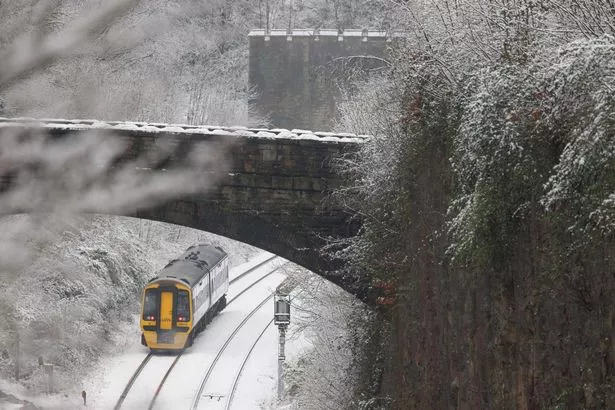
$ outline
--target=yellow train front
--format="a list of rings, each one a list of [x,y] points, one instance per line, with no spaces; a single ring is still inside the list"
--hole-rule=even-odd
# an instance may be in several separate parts
[[[191,345],[197,333],[204,329],[207,324],[226,304],[226,294],[229,285],[228,268],[228,256],[222,248],[209,245],[196,245],[189,248],[177,259],[171,261],[145,286],[142,297],[140,325],[142,331],[141,342],[152,350],[179,350]]]

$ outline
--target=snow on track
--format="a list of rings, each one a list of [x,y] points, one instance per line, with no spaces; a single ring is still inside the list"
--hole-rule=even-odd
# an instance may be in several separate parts
[[[141,373],[128,393],[122,405],[122,409],[147,409],[152,398],[156,390],[178,353],[162,354],[157,354],[153,355]]]
[[[148,351],[143,345],[135,343],[128,352],[118,352],[117,356],[108,358],[102,373],[89,382],[85,389],[89,392],[88,399],[89,406],[98,409],[113,409],[118,399],[135,371],[147,355]],[[135,331],[133,336],[137,341],[140,336],[140,332]],[[126,398],[125,403],[128,398],[129,392]],[[122,407],[128,409],[126,405]]]
[[[104,370],[89,383],[88,407],[99,409],[113,409],[124,388],[135,371],[150,351],[139,343],[135,343],[130,346],[129,350],[108,359]],[[199,341],[205,338],[212,338],[206,334],[222,332],[226,326],[220,323],[221,317],[240,316],[242,311],[249,312],[249,301],[254,297],[261,298],[252,294],[252,290],[248,290],[234,301],[215,317],[202,333],[198,335],[193,346],[185,353],[173,370],[162,389],[154,407],[163,409],[176,407],[174,402],[163,404],[168,397],[165,393],[166,386],[185,379],[184,373],[179,369],[182,362],[189,362],[193,359],[190,354],[200,349]],[[231,300],[255,282],[266,276],[272,271],[288,262],[284,259],[278,257],[268,261],[274,255],[267,252],[263,252],[248,262],[231,269],[229,275],[231,280],[235,279],[248,269],[254,270],[236,280],[230,285],[226,300]],[[155,380],[139,376],[134,385],[128,393],[121,407],[125,409],[146,409],[166,370],[171,364],[174,357],[170,356],[165,370],[155,371],[161,375]],[[255,291],[259,296],[265,290],[274,289],[284,276],[279,273],[275,273],[255,286]],[[137,324],[126,337],[137,341],[141,338]],[[149,380],[149,385],[142,389],[140,380]],[[194,380],[196,390],[200,381],[200,374]],[[144,392],[133,394],[132,390],[144,390]],[[189,398],[185,409],[189,408],[191,396]],[[149,363],[143,372],[148,373]],[[236,324],[244,318],[240,317]],[[234,330],[230,328],[228,335]]]
[[[277,380],[275,376],[277,373],[278,353],[277,349],[278,341],[278,330],[275,325],[269,325],[261,339],[256,345],[240,377],[232,400],[231,409],[260,409],[259,404],[271,399],[272,394],[276,392]]]
[[[196,339],[192,348],[188,350],[177,364],[170,378],[165,384],[155,405],[154,409],[167,409],[171,408],[186,409],[190,408],[193,398],[197,393],[203,378],[221,347],[243,319],[268,296],[272,294],[277,286],[286,276],[280,272],[275,272],[260,282],[230,305],[225,308]],[[231,350],[239,357],[226,355],[216,368],[210,379],[223,378],[233,380],[238,369],[235,362],[241,363],[245,355],[264,326],[273,316],[273,304],[266,303],[253,317],[236,336],[227,349],[228,351],[234,343],[240,343]],[[234,408],[241,409],[245,408],[237,400]],[[275,352],[277,346],[270,346]],[[210,408],[202,403],[202,408]],[[236,349],[245,349],[240,353]],[[226,395],[226,391],[217,393]],[[203,393],[214,393],[207,390]],[[222,399],[220,405],[225,406]],[[258,329],[253,336],[254,329]]]
[[[232,281],[239,276],[248,270],[253,269],[260,264],[266,261],[275,256],[274,254],[267,252],[262,252],[257,256],[253,258],[247,262],[229,269],[229,279]],[[277,259],[284,260],[281,258],[277,257]]]
[[[260,266],[256,269],[244,276],[237,278],[239,275],[231,276],[230,280],[234,282],[229,287],[227,294],[227,301],[231,301],[257,281],[287,263],[287,260],[278,257]]]

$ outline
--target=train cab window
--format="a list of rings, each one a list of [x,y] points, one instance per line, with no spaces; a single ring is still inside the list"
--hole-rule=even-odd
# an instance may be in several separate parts
[[[143,308],[143,320],[156,320],[157,314],[157,297],[158,295],[156,290],[152,289],[148,289],[145,293]]]
[[[177,298],[176,315],[178,322],[188,322],[190,319],[190,302],[189,293],[184,290],[179,290],[177,294]]]

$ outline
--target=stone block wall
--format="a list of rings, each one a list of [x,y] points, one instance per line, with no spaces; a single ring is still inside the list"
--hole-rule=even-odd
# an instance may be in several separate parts
[[[390,36],[385,32],[373,32],[357,30],[347,30],[340,33],[336,30],[293,30],[290,34],[283,30],[271,30],[268,35],[262,30],[252,30],[249,35],[250,50],[249,63],[249,83],[257,95],[250,101],[250,110],[257,118],[264,117],[270,121],[269,126],[290,129],[304,129],[316,131],[328,131],[332,129],[337,113],[336,102],[340,97],[340,90],[356,73],[383,67],[393,47],[398,44],[399,36]]]

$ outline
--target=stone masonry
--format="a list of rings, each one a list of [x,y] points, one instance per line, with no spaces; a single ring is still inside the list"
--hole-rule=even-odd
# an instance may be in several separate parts
[[[366,138],[347,134],[313,133],[295,133],[284,130],[174,126],[158,124],[84,121],[44,120],[43,124],[33,120],[0,118],[0,139],[4,132],[28,131],[43,125],[52,139],[78,134],[80,138],[87,138],[90,132],[108,132],[121,137],[128,143],[120,162],[152,153],[165,144],[176,147],[169,160],[158,165],[168,170],[192,151],[196,143],[218,152],[219,165],[205,172],[217,175],[219,183],[214,189],[165,203],[154,208],[145,203],[127,215],[186,226],[218,234],[253,245],[281,256],[331,280],[350,291],[353,285],[344,283],[344,279],[331,274],[335,266],[319,251],[327,236],[347,237],[355,234],[359,227],[345,210],[327,200],[330,190],[343,183],[334,166],[335,159],[355,151]],[[9,190],[13,181],[3,174],[1,190]]]
[[[255,97],[250,100],[250,109],[255,118],[267,118],[270,122],[269,126],[292,129],[331,130],[337,114],[336,102],[340,97],[340,91],[354,75],[381,68],[387,64],[387,58],[400,36],[378,31],[347,30],[340,32],[336,30],[272,30],[268,33],[263,30],[254,30],[249,33],[249,83],[255,93]]]

